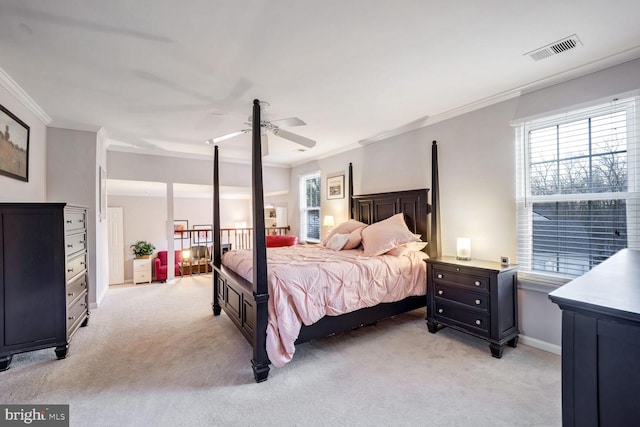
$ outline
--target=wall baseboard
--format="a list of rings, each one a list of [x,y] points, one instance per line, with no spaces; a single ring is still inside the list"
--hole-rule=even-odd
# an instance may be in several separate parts
[[[519,342],[526,345],[545,351],[549,352],[554,354],[561,355],[561,346],[550,343],[534,338],[528,337],[524,335],[519,335]]]

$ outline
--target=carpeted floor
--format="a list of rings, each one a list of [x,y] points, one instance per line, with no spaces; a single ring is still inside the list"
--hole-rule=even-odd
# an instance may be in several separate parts
[[[111,288],[99,309],[92,311],[89,326],[80,330],[72,341],[69,356],[64,360],[57,361],[52,349],[15,355],[10,370],[0,373],[0,403],[70,404],[71,426],[442,426],[561,426],[560,357],[521,344],[515,349],[506,346],[501,360],[491,357],[487,342],[446,328],[433,335],[427,332],[422,309],[344,334],[300,345],[292,362],[282,368],[272,368],[267,382],[255,384],[250,366],[251,348],[227,316],[213,317],[211,310],[211,275],[179,279],[173,284],[155,284]]]

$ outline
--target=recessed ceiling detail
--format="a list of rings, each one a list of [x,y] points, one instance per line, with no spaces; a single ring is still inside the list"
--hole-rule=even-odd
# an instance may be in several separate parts
[[[573,49],[578,46],[582,45],[582,43],[576,34],[574,34],[563,39],[550,44],[532,51],[524,54],[530,56],[533,60],[538,61],[567,51]]]

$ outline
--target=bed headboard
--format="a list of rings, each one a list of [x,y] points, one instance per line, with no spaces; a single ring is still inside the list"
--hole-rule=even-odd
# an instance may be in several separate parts
[[[422,241],[427,241],[427,235],[428,225],[427,216],[429,212],[428,197],[428,189],[419,189],[415,190],[401,191],[363,195],[356,195],[352,196],[352,213],[353,219],[369,224],[383,220],[392,216],[398,213],[403,213],[405,221],[408,227],[413,233],[422,235]]]

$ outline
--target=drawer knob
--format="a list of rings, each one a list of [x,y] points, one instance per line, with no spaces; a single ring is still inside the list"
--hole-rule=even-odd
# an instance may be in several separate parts
[[[67,225],[68,224],[72,224],[72,220],[66,220]]]
[[[438,313],[443,313],[443,309],[438,309]]]
[[[476,305],[480,305],[481,301],[478,299],[476,299],[475,302]]]
[[[67,294],[69,297],[73,297],[74,295],[74,293],[69,293]]]
[[[459,273],[460,269],[459,266],[458,268],[457,266],[456,271],[458,271]]]
[[[441,279],[442,277],[443,279],[443,275],[441,274],[437,274],[437,278]]]
[[[478,319],[478,320],[475,321],[476,325],[481,325],[482,321]]]
[[[73,269],[67,269],[67,272],[70,273],[74,271]]]
[[[481,284],[481,282],[480,281],[476,281],[474,282],[475,286],[480,286]]]
[[[71,316],[67,319],[72,321],[76,319],[76,316]]]
[[[443,290],[438,290],[438,294],[441,295],[444,293]]]
[[[68,244],[67,247],[68,248],[73,248],[73,245],[72,244]]]

